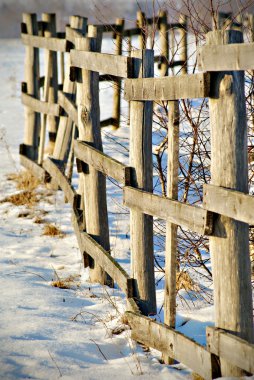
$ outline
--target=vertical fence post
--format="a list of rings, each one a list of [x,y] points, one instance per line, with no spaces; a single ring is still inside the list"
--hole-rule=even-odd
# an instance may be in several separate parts
[[[180,40],[179,45],[179,60],[183,62],[182,68],[181,71],[182,74],[187,74],[187,18],[185,15],[181,14],[179,17],[179,23],[183,24],[181,28],[179,28],[179,36]]]
[[[175,328],[176,307],[176,277],[177,255],[177,225],[166,221],[166,239],[165,262],[165,281],[164,316],[164,323],[173,328]],[[167,172],[167,197],[174,200],[178,200],[178,179],[179,157],[179,101],[170,101],[168,104],[168,158],[167,163],[168,167]],[[173,364],[173,359],[164,356],[164,360],[166,364]]]
[[[215,309],[215,326],[236,334],[249,342],[253,342],[253,326],[251,280],[251,272],[250,267],[248,225],[221,215],[217,215],[214,226],[214,234],[210,239],[210,246],[213,270]],[[247,129],[244,86],[244,72],[221,72],[212,74],[211,83],[211,92],[209,100],[211,131],[211,184],[248,193],[247,139]],[[208,45],[232,43],[239,43],[243,41],[242,32],[232,31],[216,31],[208,33],[207,38]],[[241,371],[221,358],[222,376],[236,376],[243,375]]]
[[[96,170],[90,165],[85,175],[84,173],[84,194],[85,210],[86,230],[106,251],[110,251],[108,221],[106,197],[106,180],[104,175]],[[78,85],[77,102],[78,100],[78,118],[79,138],[90,143],[97,149],[102,151],[102,145],[100,125],[99,90],[99,73],[82,69],[81,81]],[[111,284],[106,274],[100,265],[89,258],[90,272],[90,278],[92,282],[99,282],[103,284]],[[98,51],[98,42],[97,38],[76,39],[76,47],[78,50],[91,51]]]
[[[74,130],[72,119],[64,115],[60,117],[57,136],[53,154],[53,157],[57,159],[62,160],[66,163],[69,152],[72,156],[73,148],[67,149],[70,145],[70,140],[72,133],[73,128]],[[63,85],[63,92],[68,94],[72,96],[73,100],[75,100],[75,96],[76,84],[70,80],[69,76],[70,72],[70,54],[66,52],[66,68],[64,80]],[[77,29],[85,36],[87,27],[87,18],[82,17],[78,16],[70,16],[70,28]]]
[[[156,313],[156,302],[154,272],[153,241],[153,218],[131,208],[130,213],[131,245],[131,259],[132,275],[135,280],[135,292],[138,299],[141,311],[145,314]],[[134,170],[133,186],[146,191],[153,192],[153,174],[152,151],[152,123],[153,103],[149,101],[144,102],[140,101],[130,101],[130,163]],[[139,50],[132,52],[133,62],[133,77],[153,77],[154,69],[154,59],[152,50]]]
[[[49,65],[49,73],[50,80],[49,86],[48,101],[51,103],[57,103],[58,81],[57,52],[46,51],[47,58],[49,61],[48,65]],[[56,138],[57,130],[57,125],[58,121],[56,117],[48,114],[47,119],[47,128],[49,132],[49,143],[47,147],[47,150],[49,154],[53,153]],[[56,37],[56,15],[52,14],[42,13],[42,19],[46,24],[46,29],[44,32],[44,37]]]
[[[138,11],[137,14],[137,27],[140,28],[140,32],[138,37],[139,43],[140,50],[141,49],[146,49],[146,43],[147,37],[145,27],[145,15],[142,11]]]
[[[113,101],[113,114],[112,116],[114,120],[114,124],[113,127],[118,128],[120,125],[120,111],[121,97],[121,82],[122,82],[120,78],[116,78],[113,83],[114,88]],[[123,37],[124,23],[124,19],[118,18],[116,21],[116,26],[119,28],[116,30],[115,47],[115,54],[118,55],[122,55],[122,45]]]
[[[161,50],[160,54],[162,58],[160,65],[160,76],[164,76],[168,75],[168,71],[169,53],[169,40],[168,31],[167,12],[165,11],[160,11],[159,16],[159,21],[160,41]]]
[[[39,136],[40,122],[40,115],[32,110],[28,107],[25,107],[25,124],[24,143],[26,146],[26,155],[31,159],[36,160],[38,155]],[[27,84],[27,93],[35,98],[39,99],[39,49],[28,46],[26,46],[25,65],[25,80]],[[31,35],[38,35],[38,27],[37,18],[36,14],[23,13],[23,22],[26,26],[26,32]]]

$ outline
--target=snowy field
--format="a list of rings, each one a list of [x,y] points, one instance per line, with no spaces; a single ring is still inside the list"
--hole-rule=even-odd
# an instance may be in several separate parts
[[[14,205],[9,202],[1,202],[7,197],[18,192],[15,182],[8,180],[8,175],[19,172],[18,145],[22,142],[24,126],[23,108],[20,99],[20,83],[23,78],[24,50],[19,40],[1,40],[0,49],[0,158],[0,284],[2,290],[0,305],[0,379],[7,379],[120,379],[186,379],[191,378],[191,372],[182,365],[167,366],[160,364],[160,353],[142,348],[130,339],[130,332],[122,320],[125,307],[124,295],[118,289],[111,289],[87,282],[88,274],[82,267],[77,243],[70,221],[70,207],[64,203],[63,194],[59,191],[55,193],[40,185],[36,191],[37,201],[31,207]],[[127,210],[121,206],[120,190],[109,181],[108,186],[113,196],[108,197],[112,255],[129,271],[129,231]],[[213,324],[213,307],[200,302],[193,307],[179,305],[177,317],[177,329],[205,345],[205,327]],[[104,135],[105,151],[109,153],[114,150],[115,158],[127,160],[125,147],[116,150],[111,138],[127,142],[128,138],[128,128],[124,127],[117,132],[107,131]],[[51,237],[43,235],[45,225],[50,223],[60,227],[64,237]],[[52,286],[52,280],[70,280],[70,289],[63,289]],[[110,116],[111,107],[107,102],[107,95],[101,104],[102,118]],[[159,313],[163,300],[163,291],[158,288],[158,320],[164,319]],[[107,87],[102,92],[108,93]]]

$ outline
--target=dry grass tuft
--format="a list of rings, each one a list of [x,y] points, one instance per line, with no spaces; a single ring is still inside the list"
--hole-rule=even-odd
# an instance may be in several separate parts
[[[24,171],[19,171],[18,173],[14,173],[10,174],[7,178],[8,180],[12,180],[16,182],[16,185],[17,189],[21,190],[32,191],[34,190],[39,186],[40,182],[30,171],[26,170]]]
[[[176,278],[176,290],[177,292],[182,289],[185,290],[194,291],[198,291],[200,290],[198,284],[193,281],[188,272],[185,271],[181,271],[177,273]]]
[[[47,224],[45,225],[43,231],[43,235],[50,236],[52,237],[57,236],[61,238],[63,238],[65,235],[56,225],[47,223],[49,224]]]
[[[0,202],[1,203],[9,202],[17,206],[19,206],[26,205],[30,207],[34,205],[37,201],[38,203],[38,199],[36,195],[33,191],[23,191],[19,193],[9,196],[8,196],[2,200]]]
[[[60,278],[56,271],[54,271],[55,278],[56,279],[51,282],[51,286],[56,287],[63,289],[71,289],[76,288],[80,286],[80,280],[79,282],[80,275],[74,275],[76,276],[71,275],[65,278]]]

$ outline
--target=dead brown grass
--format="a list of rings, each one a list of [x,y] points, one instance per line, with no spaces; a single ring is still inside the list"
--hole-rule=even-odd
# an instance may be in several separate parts
[[[196,284],[190,276],[189,273],[183,270],[183,271],[178,272],[176,276],[176,290],[177,292],[182,289],[192,291],[199,291],[199,287],[197,283]]]
[[[62,238],[66,235],[57,227],[57,226],[53,224],[48,223],[46,224],[45,225],[43,231],[43,235],[54,237],[55,236]]]
[[[56,279],[51,282],[51,286],[60,288],[61,289],[71,289],[76,288],[80,286],[80,275],[71,275],[67,277],[63,278],[60,278],[60,277],[55,270],[54,272],[55,278]]]
[[[7,179],[15,181],[17,189],[21,190],[32,191],[36,189],[40,184],[40,182],[30,171],[26,170],[24,171],[20,171],[17,173],[13,173],[8,175]]]
[[[38,199],[34,191],[23,191],[19,193],[11,195],[6,197],[2,200],[0,202],[1,203],[9,202],[17,206],[27,205],[29,207],[33,206],[37,201],[38,203]]]

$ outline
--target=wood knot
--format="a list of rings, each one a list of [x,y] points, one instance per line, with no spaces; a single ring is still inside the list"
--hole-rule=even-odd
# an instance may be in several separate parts
[[[221,81],[220,86],[220,91],[221,95],[229,95],[233,93],[233,76],[231,75],[226,74]]]
[[[81,113],[81,120],[83,124],[87,124],[89,119],[89,110],[88,112],[87,108],[83,107],[85,108],[82,108]]]

